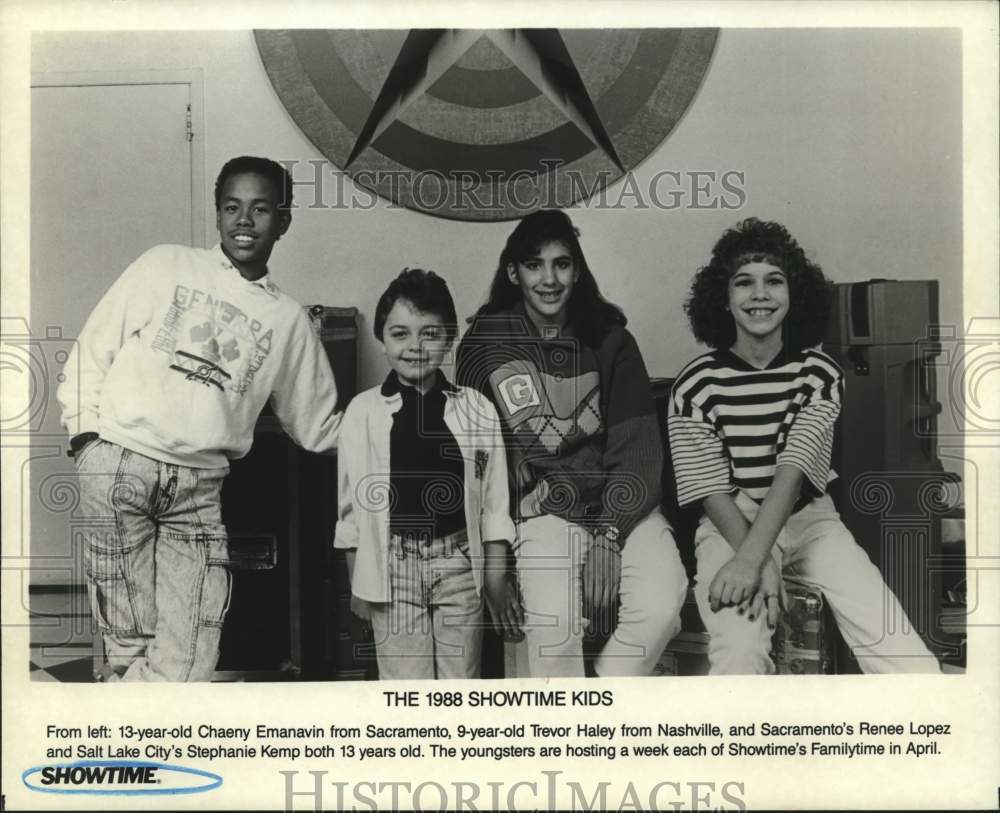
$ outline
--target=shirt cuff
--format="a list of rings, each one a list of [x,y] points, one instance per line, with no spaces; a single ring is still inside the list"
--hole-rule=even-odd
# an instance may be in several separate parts
[[[514,523],[508,514],[483,514],[480,521],[481,537],[483,541],[495,541],[504,540],[513,543],[516,533]]]
[[[829,477],[829,466],[824,466],[818,471],[815,465],[811,465],[815,461],[804,460],[797,455],[786,450],[777,456],[775,465],[789,465],[801,470],[805,478],[818,494],[825,493]]]
[[[703,501],[707,497],[717,494],[725,494],[731,496],[737,495],[738,489],[730,483],[720,484],[705,485],[696,489],[686,490],[678,493],[678,505],[682,507]]]
[[[334,539],[334,548],[339,549],[356,549],[359,535],[358,530],[354,525],[338,522],[336,527]]]

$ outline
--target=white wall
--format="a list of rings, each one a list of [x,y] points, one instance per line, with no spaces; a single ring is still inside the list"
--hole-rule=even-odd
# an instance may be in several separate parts
[[[572,216],[583,233],[584,250],[606,295],[624,308],[653,375],[671,375],[700,348],[691,339],[681,308],[692,273],[707,260],[711,246],[725,227],[748,215],[783,221],[835,281],[877,277],[941,280],[941,322],[961,324],[962,247],[960,34],[953,30],[796,30],[723,30],[704,85],[673,134],[634,173],[642,187],[659,170],[745,171],[746,205],[742,210],[580,210]],[[433,268],[449,279],[462,317],[478,306],[511,223],[479,224],[450,221],[380,204],[371,210],[297,210],[291,231],[275,251],[272,266],[281,285],[300,301],[358,306],[364,316],[360,364],[362,387],[375,383],[384,375],[379,350],[370,333],[370,316],[384,284],[405,265]],[[45,33],[33,39],[33,71],[66,71],[201,67],[205,78],[206,199],[211,207],[213,177],[227,158],[244,153],[304,161],[321,157],[285,112],[270,85],[249,31],[193,33],[149,32]],[[214,234],[214,212],[205,211],[210,234]]]

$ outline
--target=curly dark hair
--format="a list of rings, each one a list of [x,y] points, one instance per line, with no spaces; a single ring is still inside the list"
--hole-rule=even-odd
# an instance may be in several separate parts
[[[284,212],[291,208],[293,200],[293,181],[287,169],[280,164],[270,159],[253,156],[241,156],[228,160],[220,171],[215,183],[214,194],[216,211],[220,208],[222,191],[228,178],[240,174],[255,174],[263,177],[270,181],[279,197],[278,209]]]
[[[457,334],[457,317],[455,305],[445,280],[434,272],[416,268],[407,268],[402,271],[389,285],[378,301],[375,312],[373,326],[374,335],[379,341],[383,341],[383,332],[387,318],[397,301],[401,299],[407,301],[419,312],[436,315],[441,319],[448,341],[453,341]]]
[[[695,274],[685,308],[696,340],[717,349],[729,349],[736,341],[735,322],[728,308],[728,282],[739,268],[751,262],[767,262],[781,269],[787,277],[789,289],[789,310],[782,327],[783,346],[792,352],[818,344],[824,335],[832,296],[832,284],[824,275],[820,266],[809,260],[797,242],[780,223],[747,218],[725,232],[714,246],[710,262]]]
[[[487,302],[477,311],[476,316],[493,314],[509,310],[523,299],[520,286],[510,280],[507,271],[509,265],[516,265],[536,255],[543,245],[550,242],[561,242],[568,247],[579,275],[575,283],[568,303],[567,324],[584,344],[592,347],[598,345],[612,325],[626,326],[627,320],[621,309],[602,296],[597,283],[584,257],[579,241],[579,233],[566,213],[557,209],[537,211],[524,217],[508,238],[500,257],[489,292]]]

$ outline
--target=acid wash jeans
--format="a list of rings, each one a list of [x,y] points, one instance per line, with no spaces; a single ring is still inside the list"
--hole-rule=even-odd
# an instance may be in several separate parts
[[[100,439],[87,444],[75,457],[80,484],[80,510],[85,519],[84,562],[92,612],[103,639],[107,661],[104,679],[134,681],[210,681],[218,659],[219,641],[231,591],[227,534],[221,519],[221,486],[229,468],[199,469],[161,462]]]
[[[389,577],[391,582],[392,602],[370,604],[380,680],[425,679],[467,679],[479,677],[483,629],[482,603],[475,585],[466,529],[443,537],[433,538],[421,533],[392,534],[390,541]]]

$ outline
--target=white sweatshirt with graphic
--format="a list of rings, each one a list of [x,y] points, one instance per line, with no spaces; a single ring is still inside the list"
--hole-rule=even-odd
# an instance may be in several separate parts
[[[328,451],[336,446],[341,414],[335,411],[337,392],[329,362],[303,308],[280,290],[267,276],[254,282],[244,279],[218,246],[201,250],[175,244],[154,246],[131,264],[104,296],[90,316],[65,367],[65,378],[58,390],[64,425],[80,432],[94,431],[106,440],[159,460],[197,468],[219,468],[250,451],[255,423],[268,398],[282,426],[298,444],[311,451]]]

